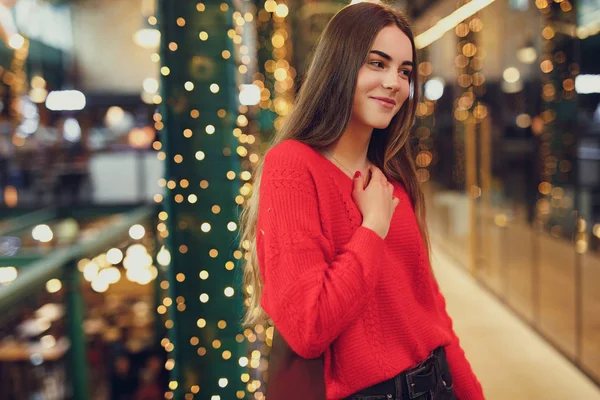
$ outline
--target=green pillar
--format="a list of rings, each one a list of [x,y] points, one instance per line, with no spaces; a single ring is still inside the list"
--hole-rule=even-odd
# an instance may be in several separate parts
[[[86,348],[85,335],[83,329],[84,311],[84,302],[81,290],[80,273],[77,268],[76,262],[72,260],[66,268],[66,274],[65,278],[66,288],[67,322],[67,329],[70,345],[68,356],[69,366],[73,392],[73,400],[89,400],[90,394],[88,385],[89,371],[86,355]]]
[[[240,358],[246,356],[244,337],[241,333],[242,295],[238,280],[241,275],[237,265],[242,255],[237,249],[239,203],[243,203],[239,174],[241,158],[247,155],[233,133],[239,120],[236,98],[238,94],[232,37],[232,4],[221,1],[186,1],[160,0],[158,17],[161,30],[162,118],[164,129],[160,132],[163,148],[160,157],[165,157],[165,179],[164,208],[168,215],[166,245],[172,257],[168,272],[169,294],[163,304],[168,307],[169,342],[165,346],[170,355],[167,367],[171,374],[170,391],[165,394],[167,399],[197,399],[226,400],[245,397],[245,383],[241,380],[245,364]]]

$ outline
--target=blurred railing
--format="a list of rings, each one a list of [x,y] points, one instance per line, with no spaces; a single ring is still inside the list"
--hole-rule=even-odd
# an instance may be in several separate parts
[[[91,256],[107,249],[121,241],[128,233],[131,226],[146,221],[157,213],[155,207],[149,206],[142,206],[126,213],[105,229],[101,230],[96,236],[65,248],[57,250],[42,258],[27,265],[19,271],[19,275],[12,283],[0,287],[0,315],[4,318],[17,310],[28,298],[36,296],[43,290],[50,279],[58,278],[64,281],[66,292],[66,302],[67,334],[70,344],[67,357],[70,368],[70,380],[72,384],[72,397],[77,400],[91,399],[88,382],[89,370],[86,358],[86,346],[83,328],[84,303],[81,291],[81,273],[77,267],[77,262],[82,258]],[[7,233],[16,231],[52,218],[57,215],[52,211],[45,210],[34,214],[30,214],[21,219],[16,219],[9,223],[2,225],[3,231]]]
[[[0,237],[10,236],[12,234],[35,224],[39,224],[53,219],[58,216],[58,211],[54,208],[46,208],[11,218],[0,222]]]

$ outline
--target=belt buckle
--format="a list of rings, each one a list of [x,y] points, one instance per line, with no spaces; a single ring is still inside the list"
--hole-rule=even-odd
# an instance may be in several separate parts
[[[422,372],[428,369],[434,367],[427,363],[435,357],[432,351],[429,357],[420,363],[413,369],[406,373],[406,378],[408,390],[409,398],[413,399],[417,398],[422,395],[429,392],[431,390],[427,390],[422,392],[415,392],[415,388],[416,384],[413,381],[413,376],[417,375]]]

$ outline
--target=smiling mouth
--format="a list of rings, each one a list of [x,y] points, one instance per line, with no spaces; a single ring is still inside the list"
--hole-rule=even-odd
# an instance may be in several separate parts
[[[395,107],[396,103],[393,99],[388,98],[384,97],[372,97],[372,99],[373,99],[379,103],[381,105],[386,108],[390,109]]]

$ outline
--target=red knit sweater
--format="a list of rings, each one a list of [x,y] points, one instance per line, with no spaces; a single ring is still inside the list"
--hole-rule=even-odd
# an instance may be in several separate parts
[[[257,230],[257,253],[264,286],[261,304],[292,349],[302,357],[314,359],[325,352],[325,375],[327,399],[338,399],[346,397],[362,389],[391,378],[425,359],[437,346],[445,346],[458,400],[484,400],[481,386],[472,371],[452,327],[452,322],[445,309],[445,302],[431,273],[415,215],[408,195],[400,184],[394,182],[395,196],[400,199],[385,240],[369,229],[361,226],[362,217],[351,196],[353,181],[330,161],[309,146],[293,140],[287,140],[272,148],[266,155],[260,186],[260,200]]]

